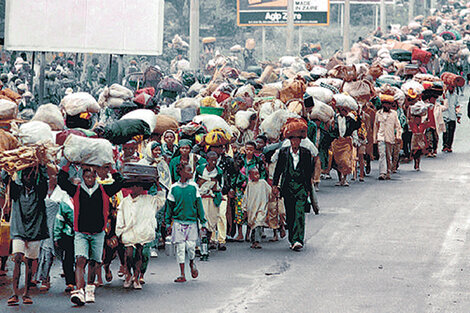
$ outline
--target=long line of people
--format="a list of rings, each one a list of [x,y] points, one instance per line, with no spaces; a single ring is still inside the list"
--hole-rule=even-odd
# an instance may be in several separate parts
[[[302,49],[302,57],[284,57],[276,64],[249,67],[242,72],[219,54],[209,77],[186,70],[166,77],[155,66],[146,71],[143,88],[131,90],[117,84],[103,88],[95,98],[75,92],[61,99],[59,107],[47,108],[49,115],[34,118],[31,123],[17,118],[18,109],[2,113],[10,119],[1,135],[0,163],[2,167],[2,220],[9,221],[13,270],[13,294],[8,300],[8,305],[19,305],[21,263],[26,264],[23,304],[33,304],[29,289],[39,283],[42,291],[50,289],[50,272],[55,255],[61,260],[66,289],[75,305],[95,302],[95,287],[103,285],[102,272],[107,283],[113,280],[111,262],[119,258],[118,276],[124,278],[124,288],[141,289],[151,257],[157,256],[159,248],[174,249],[179,271],[176,283],[186,282],[185,260],[188,256],[191,278],[197,278],[199,274],[195,260],[198,255],[205,261],[209,259],[209,250],[227,251],[227,242],[250,242],[253,249],[260,249],[266,228],[274,230],[270,241],[278,241],[288,235],[289,248],[300,252],[305,244],[305,213],[320,213],[317,195],[322,180],[331,178],[332,168],[336,171],[339,186],[349,186],[352,180],[365,182],[373,160],[379,160],[379,180],[390,180],[401,164],[413,160],[415,170],[421,170],[420,157],[437,157],[439,137],[443,132],[443,152],[451,153],[456,124],[460,121],[459,95],[465,82],[463,68],[452,67],[463,54],[464,42],[458,38],[468,31],[458,10],[427,17],[421,17],[401,29],[394,27],[387,33],[375,33],[355,44],[351,52],[324,59],[317,50]],[[158,172],[158,182],[126,177],[129,166],[147,166]],[[47,144],[38,139],[29,142],[38,128],[51,133],[51,128],[57,132]],[[1,100],[18,103],[23,99],[11,90],[4,93]],[[81,146],[73,143],[77,137],[89,141]],[[2,271],[7,259],[2,257]],[[444,72],[435,68],[443,64]],[[2,238],[2,245],[10,243]]]

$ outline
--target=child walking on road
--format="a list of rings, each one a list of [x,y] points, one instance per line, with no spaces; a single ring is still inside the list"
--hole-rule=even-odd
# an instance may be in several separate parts
[[[172,231],[172,241],[176,246],[176,256],[180,269],[181,275],[175,279],[175,282],[185,282],[185,252],[187,249],[192,278],[198,277],[198,271],[195,264],[195,249],[198,236],[198,221],[203,225],[204,230],[206,222],[201,198],[197,184],[192,181],[193,175],[192,167],[186,164],[179,164],[177,168],[177,172],[181,179],[172,185],[167,198],[165,223],[170,226],[173,221]]]
[[[271,188],[269,185],[264,179],[260,179],[260,175],[259,170],[255,167],[250,170],[249,175],[250,180],[247,186],[243,200],[242,208],[247,215],[248,226],[251,230],[251,248],[256,249],[261,249],[260,242],[263,228],[266,224],[267,207],[268,205],[271,192]]]

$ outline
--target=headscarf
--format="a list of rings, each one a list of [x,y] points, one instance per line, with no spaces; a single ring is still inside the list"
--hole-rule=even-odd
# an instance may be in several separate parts
[[[191,148],[192,148],[193,144],[191,140],[187,139],[183,139],[179,141],[179,147],[188,146]]]

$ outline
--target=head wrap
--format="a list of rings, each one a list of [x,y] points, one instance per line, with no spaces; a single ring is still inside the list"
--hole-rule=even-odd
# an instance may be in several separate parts
[[[126,147],[135,145],[137,142],[135,140],[131,140],[129,141],[124,144],[123,143],[123,147]]]
[[[307,134],[307,132],[308,126],[306,121],[302,118],[289,118],[283,128],[283,134],[284,138],[295,137],[300,137],[305,138]]]
[[[227,144],[230,141],[226,133],[221,129],[215,129],[211,131],[205,136],[205,144],[209,146],[219,146]]]
[[[161,147],[161,144],[158,142],[152,142],[151,147],[152,152],[156,147]]]
[[[380,94],[380,98],[381,102],[385,102],[392,103],[395,101],[394,96],[385,94]]]
[[[193,145],[192,141],[188,139],[184,139],[180,140],[178,144],[179,144],[179,147],[189,146],[191,148]]]

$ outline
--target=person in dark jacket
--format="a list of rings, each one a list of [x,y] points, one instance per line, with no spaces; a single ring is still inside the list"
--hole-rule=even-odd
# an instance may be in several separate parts
[[[300,146],[302,137],[295,134],[286,133],[285,137],[289,139],[291,143],[290,147],[281,148],[275,170],[273,180],[273,191],[275,195],[281,195],[284,199],[284,203],[286,211],[286,219],[288,231],[288,238],[292,250],[299,251],[303,248],[305,231],[305,210],[308,204],[308,198],[312,191],[312,185],[311,181],[313,173],[312,156],[309,150]]]
[[[41,240],[49,238],[46,215],[45,199],[47,195],[48,186],[47,182],[48,178],[45,167],[29,168],[18,172],[16,178],[9,177],[6,172],[2,172],[2,177],[5,184],[10,184],[10,196],[12,200],[10,235],[12,242],[12,251],[14,263],[13,282],[13,287],[14,293],[8,300],[7,305],[18,305],[19,301],[19,281],[21,274],[21,263],[25,260],[26,269],[25,272],[25,285],[23,299],[23,304],[32,304],[33,302],[29,295],[29,291],[31,283],[33,261],[38,259],[41,244]]]
[[[82,167],[82,182],[77,185],[72,184],[69,180],[69,162],[59,172],[58,179],[58,183],[62,190],[66,191],[72,199],[74,207],[74,228],[75,234],[74,241],[74,245],[76,261],[76,283],[77,289],[72,292],[71,297],[71,301],[77,305],[84,305],[85,302],[94,303],[94,283],[97,264],[101,263],[102,259],[105,235],[106,222],[108,217],[109,211],[110,198],[122,189],[123,180],[122,176],[113,169],[112,172],[114,183],[107,185],[98,184],[96,180],[97,176],[95,169],[92,167]],[[88,282],[86,288],[86,299],[84,289],[85,285],[84,276],[85,267],[88,262]],[[109,166],[106,170],[110,171]]]

